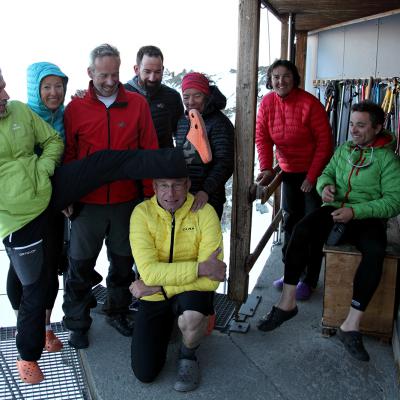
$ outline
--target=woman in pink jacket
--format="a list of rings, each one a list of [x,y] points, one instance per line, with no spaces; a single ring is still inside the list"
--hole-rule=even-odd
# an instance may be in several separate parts
[[[256,133],[256,142],[261,171],[257,177],[258,184],[267,185],[273,177],[273,151],[274,145],[277,160],[283,172],[282,179],[282,198],[284,241],[282,252],[284,261],[287,246],[295,224],[307,214],[320,206],[321,200],[315,189],[316,180],[331,157],[333,149],[331,128],[325,111],[318,99],[309,93],[299,88],[300,78],[297,68],[292,62],[285,60],[276,60],[269,68],[267,74],[267,88],[273,91],[266,95],[261,102],[257,116]],[[309,298],[318,281],[321,265],[321,258],[319,254],[307,267],[303,280],[299,282],[296,293],[298,300],[305,300]],[[273,282],[274,286],[280,290],[283,286],[283,277]]]

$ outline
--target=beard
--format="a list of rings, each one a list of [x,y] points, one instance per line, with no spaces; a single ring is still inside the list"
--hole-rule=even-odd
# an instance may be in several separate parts
[[[156,82],[152,82],[150,85],[147,81],[143,81],[139,76],[139,84],[145,89],[147,93],[151,95],[158,91],[161,85],[161,81]]]

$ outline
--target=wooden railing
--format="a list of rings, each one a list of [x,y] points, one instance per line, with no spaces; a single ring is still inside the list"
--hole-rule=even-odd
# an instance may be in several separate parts
[[[278,165],[274,169],[274,177],[268,186],[261,186],[257,184],[252,185],[249,192],[249,197],[250,203],[260,198],[263,205],[274,194],[273,213],[273,219],[257,245],[253,252],[246,257],[245,268],[247,274],[249,273],[269,240],[275,231],[277,231],[280,222],[282,218],[282,210],[280,207],[280,190],[282,178],[282,173]]]

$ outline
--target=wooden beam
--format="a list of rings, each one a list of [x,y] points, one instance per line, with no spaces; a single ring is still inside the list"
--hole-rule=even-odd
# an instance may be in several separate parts
[[[281,20],[282,15],[278,13],[276,9],[272,6],[270,2],[266,0],[261,0],[261,4],[266,8],[279,20]]]
[[[288,24],[289,18],[288,14],[286,14],[281,17],[281,54],[280,58],[285,60],[288,59]]]
[[[271,223],[257,245],[253,252],[247,257],[246,262],[246,271],[249,273],[266,245],[274,232],[278,229],[280,222],[282,218],[282,209],[277,214],[273,219]]]
[[[295,61],[295,42],[294,44],[295,38],[295,26],[296,14],[292,13],[289,13],[288,24],[288,52],[287,59],[294,63]]]
[[[301,88],[304,89],[305,78],[306,74],[306,64],[307,42],[307,32],[302,31],[300,32],[296,32],[296,46],[295,61],[295,65],[296,65],[301,78],[300,85]]]
[[[236,94],[235,147],[235,167],[233,177],[232,220],[230,248],[230,258],[228,288],[228,294],[230,299],[240,303],[246,300],[248,292],[248,274],[245,269],[246,259],[250,252],[252,204],[249,200],[249,191],[253,182],[254,170],[254,148],[255,124],[257,101],[257,82],[259,43],[260,9],[260,1],[250,0],[239,0],[239,9],[238,56]]]

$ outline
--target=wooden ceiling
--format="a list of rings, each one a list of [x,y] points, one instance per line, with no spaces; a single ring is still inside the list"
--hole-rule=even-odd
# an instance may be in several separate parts
[[[278,18],[290,13],[295,13],[295,31],[309,31],[323,28],[328,26],[394,10],[400,8],[400,0],[261,0],[264,6],[268,7]]]

